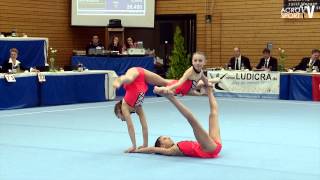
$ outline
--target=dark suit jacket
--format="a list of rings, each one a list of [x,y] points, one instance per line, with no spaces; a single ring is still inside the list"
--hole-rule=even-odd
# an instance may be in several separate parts
[[[305,71],[306,70],[310,60],[310,57],[304,57],[297,66],[294,67],[294,70],[301,70]],[[316,60],[313,66],[318,66],[319,69],[320,67],[320,60]]]
[[[94,48],[95,49],[97,47],[104,47],[102,43],[100,42],[99,41],[97,45],[95,45],[91,42],[87,45],[86,50],[87,55],[89,51],[89,49]]]
[[[11,70],[13,65],[12,64],[12,63],[7,62],[4,66],[3,69],[4,72],[8,72],[10,68]],[[18,65],[20,66],[20,70],[25,71],[23,70],[28,70],[28,68],[27,68],[21,63]]]
[[[270,57],[269,63],[267,68],[268,68],[272,71],[277,71],[278,69],[278,62],[276,58],[272,57]],[[259,64],[255,67],[258,69],[259,69],[263,68],[265,63],[265,59],[263,58],[261,58]]]
[[[241,56],[241,62],[243,65],[245,69],[249,69],[249,70],[253,69],[251,67],[249,58],[245,57],[246,56]],[[235,62],[235,57],[232,57],[229,62],[228,67],[232,67],[230,68],[235,69],[235,65],[236,61]],[[239,70],[237,65],[236,70]]]

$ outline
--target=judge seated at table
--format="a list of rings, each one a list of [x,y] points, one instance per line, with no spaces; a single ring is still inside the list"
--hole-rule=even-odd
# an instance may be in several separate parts
[[[127,54],[127,50],[131,48],[137,48],[137,45],[135,39],[133,37],[129,36],[129,38],[128,36],[124,44],[122,51],[124,54]]]
[[[311,57],[306,57],[302,58],[302,59],[298,65],[293,68],[293,70],[298,71],[296,70],[306,71],[308,67],[310,67],[314,70],[315,70],[319,71],[320,65],[320,59],[319,61],[320,54],[320,50],[316,49],[313,49],[311,53]]]
[[[238,70],[247,69],[251,70],[252,69],[251,67],[249,58],[246,57],[241,54],[240,49],[241,48],[235,47],[234,50],[234,57],[231,58],[228,65],[228,68],[230,68],[234,70]]]
[[[267,48],[265,48],[262,53],[263,53],[263,57],[261,58],[259,63],[256,67],[257,70],[266,70],[277,71],[278,69],[278,63],[277,59],[271,56],[271,53],[269,49]]]
[[[118,51],[120,55],[122,52],[122,47],[119,42],[119,38],[117,36],[113,36],[112,38],[112,42],[109,44],[108,49],[110,51]]]
[[[10,72],[15,73],[23,71],[27,69],[28,68],[25,68],[23,64],[17,59],[19,51],[15,48],[11,48],[10,51],[10,57],[8,61],[4,66],[4,71],[6,72]]]
[[[18,49],[14,48],[11,48],[10,51],[10,57],[7,63],[3,66],[4,72],[15,73],[26,71],[33,71],[31,72],[39,71],[35,68],[28,68],[21,62],[17,59],[18,57],[18,53],[19,53]]]
[[[90,42],[86,48],[87,53],[88,55],[89,49],[104,49],[104,47],[100,40],[99,39],[98,35],[93,35],[92,38],[91,42]]]

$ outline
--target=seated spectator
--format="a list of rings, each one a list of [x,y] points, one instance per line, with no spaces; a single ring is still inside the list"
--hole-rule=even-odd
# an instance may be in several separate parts
[[[293,68],[293,70],[299,70],[306,71],[308,67],[313,67],[311,68],[318,71],[320,67],[320,62],[319,58],[320,54],[320,50],[316,49],[313,49],[312,52],[311,57],[306,57],[302,58],[302,59],[298,65]]]
[[[16,73],[24,71],[36,72],[40,72],[35,68],[28,68],[22,64],[18,59],[17,61],[18,53],[19,53],[18,49],[14,48],[11,48],[10,51],[10,57],[8,62],[3,66],[2,65],[3,71],[3,72],[8,73],[6,72],[11,72]]]
[[[16,73],[22,71],[27,70],[19,60],[17,60],[18,54],[19,53],[18,49],[14,48],[11,48],[10,51],[10,56],[9,60],[4,66],[4,71],[7,72],[11,72]]]
[[[237,47],[235,47],[234,50],[234,57],[231,58],[229,62],[228,67],[234,70],[241,70],[243,67],[243,69],[247,69],[251,70],[252,69],[251,67],[249,58],[246,57],[241,55],[240,49]]]
[[[277,71],[278,69],[278,63],[277,59],[271,56],[271,53],[269,49],[267,48],[266,47],[263,51],[263,58],[261,58],[259,63],[256,67],[256,69],[262,70],[266,70]]]
[[[132,48],[137,48],[137,45],[134,38],[130,36],[126,39],[124,46],[123,47],[122,53],[123,52],[127,52],[127,49]]]
[[[88,55],[89,49],[103,49],[104,47],[102,43],[100,41],[98,35],[93,35],[92,39],[88,46],[87,45],[86,50]]]
[[[120,55],[122,52],[122,48],[119,42],[119,38],[117,36],[113,36],[112,38],[112,42],[109,44],[108,49],[108,50],[113,51],[119,51]]]

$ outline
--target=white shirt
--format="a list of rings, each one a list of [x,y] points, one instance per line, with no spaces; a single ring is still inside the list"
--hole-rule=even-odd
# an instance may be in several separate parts
[[[18,60],[15,61],[15,65],[13,62],[11,58],[9,58],[9,63],[12,63],[13,66],[16,66],[20,64],[21,62]]]
[[[314,61],[310,58],[309,63],[308,65],[310,66],[314,66],[312,65],[316,62]]]
[[[16,63],[14,65],[12,60],[13,59],[9,58],[9,63],[12,63],[13,67],[15,66],[19,66],[18,65],[22,63],[20,61],[16,59]],[[29,71],[33,71],[35,69],[31,67],[29,70]]]

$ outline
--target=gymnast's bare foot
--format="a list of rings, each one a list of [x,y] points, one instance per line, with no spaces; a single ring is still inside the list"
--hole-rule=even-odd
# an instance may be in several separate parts
[[[118,89],[118,87],[119,89],[121,85],[121,81],[120,77],[119,77],[115,79],[113,83],[113,87]]]
[[[221,82],[221,79],[219,78],[215,78],[211,79],[208,79],[208,82],[212,84],[215,84]]]
[[[165,87],[161,87],[155,86],[153,92],[162,96],[167,96],[174,95],[173,91],[168,89],[168,88]]]

